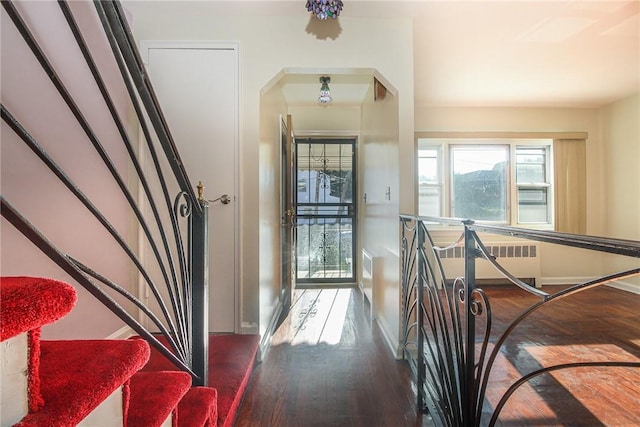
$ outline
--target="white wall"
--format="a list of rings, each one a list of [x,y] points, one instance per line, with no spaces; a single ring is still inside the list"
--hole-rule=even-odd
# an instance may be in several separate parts
[[[638,152],[637,96],[612,105],[602,110],[594,109],[560,108],[420,108],[416,109],[416,131],[475,132],[587,132],[587,234],[591,235],[637,239],[638,221],[638,167],[629,167],[630,163],[637,164]],[[594,252],[545,244],[542,249],[542,283],[566,283],[603,274],[603,255]],[[628,165],[621,169],[618,162]],[[621,206],[625,207],[622,212],[618,212]]]
[[[287,107],[282,91],[279,86],[275,86],[263,94],[260,100],[260,134],[259,157],[260,170],[259,185],[260,208],[259,263],[260,274],[259,293],[259,334],[264,335],[278,306],[282,281],[281,250],[281,215],[280,206],[281,190],[280,175],[281,161],[280,140],[281,136],[280,121],[286,122]]]
[[[601,109],[602,137],[606,148],[604,152],[605,188],[605,219],[604,228],[606,236],[611,237],[640,241],[640,125],[639,121],[640,113],[640,94],[632,96],[607,106]],[[640,259],[616,256],[607,256],[604,261],[603,268],[605,274],[640,267]],[[640,292],[640,277],[624,281],[636,285],[636,289]]]
[[[359,147],[359,174],[361,182],[359,213],[361,246],[371,255],[382,258],[382,277],[379,281],[382,289],[374,290],[374,299],[375,315],[389,343],[392,347],[399,342],[400,330],[400,317],[399,224],[401,180],[400,154],[401,148],[399,141],[398,127],[400,119],[398,112],[399,108],[398,97],[388,93],[383,101],[374,102],[372,85],[362,109],[362,130]],[[366,204],[363,200],[366,193]]]
[[[23,41],[2,8],[2,56],[1,71],[2,102],[103,213],[125,239],[130,239],[129,216],[123,199],[88,139]],[[112,239],[88,212],[36,157],[3,121],[1,141],[2,171],[2,194],[41,231],[62,250],[129,289],[130,271],[126,260]],[[126,154],[105,106],[63,17],[56,2],[14,2],[38,40],[115,164],[124,172],[123,179],[128,180]],[[69,315],[57,323],[42,330],[44,338],[104,338],[122,327],[123,323],[37,249],[9,223],[2,219],[1,272],[2,276],[17,275],[47,276],[66,281],[74,285],[79,294],[78,303]],[[73,2],[71,6],[100,67],[121,116],[126,118],[128,113],[126,95],[117,83],[120,78],[115,64],[109,55],[110,49],[101,34],[101,27],[91,2]]]
[[[318,69],[353,67],[370,67],[378,69],[399,91],[400,144],[413,148],[413,94],[412,25],[410,19],[362,19],[342,17],[338,20],[342,31],[337,38],[318,38],[308,30],[310,16],[217,16],[207,8],[206,2],[124,2],[133,15],[135,35],[138,40],[240,40],[241,64],[241,188],[240,192],[241,214],[241,282],[243,298],[242,321],[248,324],[257,324],[260,320],[260,282],[274,276],[274,271],[261,271],[260,250],[264,247],[260,238],[275,238],[278,234],[260,229],[261,225],[269,224],[269,218],[273,216],[272,208],[280,200],[271,200],[272,206],[261,204],[260,179],[271,166],[260,164],[265,149],[260,147],[260,91],[284,68],[293,67]],[[412,189],[406,189],[407,201],[413,203]],[[407,153],[413,154],[410,148]]]

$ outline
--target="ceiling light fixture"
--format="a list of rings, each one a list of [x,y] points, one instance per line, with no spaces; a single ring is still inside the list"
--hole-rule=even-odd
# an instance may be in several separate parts
[[[307,0],[306,5],[307,10],[315,15],[318,19],[325,20],[330,17],[336,19],[340,13],[343,7],[343,0]]]
[[[322,76],[319,80],[322,85],[320,91],[319,95],[318,100],[322,105],[327,105],[332,101],[332,97],[330,91],[329,85],[330,81],[330,77],[326,76]]]

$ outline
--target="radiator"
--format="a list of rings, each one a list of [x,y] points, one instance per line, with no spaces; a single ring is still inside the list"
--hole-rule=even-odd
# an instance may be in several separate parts
[[[528,242],[519,243],[513,242],[491,242],[485,244],[488,251],[495,256],[495,260],[510,273],[521,280],[533,282],[539,288],[541,284],[540,279],[541,275],[540,248],[536,243]],[[439,253],[441,258],[446,277],[450,279],[464,275],[464,248],[459,246]],[[479,258],[476,261],[476,279],[503,279],[503,275],[486,260]],[[504,282],[496,280],[495,284]]]

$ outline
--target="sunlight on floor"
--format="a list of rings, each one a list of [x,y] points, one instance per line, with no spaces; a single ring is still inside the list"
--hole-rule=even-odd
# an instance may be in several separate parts
[[[604,425],[634,425],[640,418],[640,390],[637,385],[640,381],[640,370],[636,368],[604,367],[586,367],[554,371],[550,374],[559,386],[569,391],[581,405]],[[546,366],[575,362],[640,362],[639,358],[616,345],[599,343],[594,345],[586,344],[566,345],[538,347],[533,346],[525,348],[541,365]],[[624,411],[619,410],[624,407]]]
[[[637,386],[640,381],[640,370],[632,368],[602,368],[586,367],[559,370],[533,378],[518,388],[503,407],[499,421],[508,426],[512,422],[526,420],[525,425],[537,425],[560,422],[561,412],[567,409],[567,405],[578,408],[581,415],[595,422],[599,421],[605,425],[630,425],[629,412],[636,420],[640,418],[640,390]],[[517,366],[512,363],[502,352],[498,353],[488,384],[485,405],[495,408],[508,387],[524,375],[543,367],[576,362],[614,361],[637,362],[638,357],[615,345],[598,343],[593,345],[585,344],[547,346],[524,345],[520,347]],[[624,412],[618,409],[624,406]]]
[[[343,336],[343,331],[346,318],[346,315],[351,295],[351,289],[339,289],[335,297],[332,309],[326,319],[322,334],[319,341],[331,345],[337,345],[341,340]]]
[[[284,344],[301,345],[316,345],[321,344],[336,345],[345,339],[354,339],[353,334],[344,334],[347,313],[353,290],[349,288],[341,289],[309,289],[300,291],[288,316],[273,336],[272,345]]]
[[[636,425],[628,416],[640,419],[640,392],[636,385],[640,382],[640,373],[638,369],[626,368],[603,368],[586,367],[559,370],[532,378],[526,383],[519,387],[509,399],[501,412],[499,422],[509,425],[517,421],[529,425],[552,425],[566,420],[563,412],[568,411],[573,415],[596,423],[600,421],[604,425]],[[568,363],[594,361],[638,361],[637,357],[615,345],[607,345],[599,343],[593,345],[585,344],[548,346],[521,345],[516,367],[501,351],[496,359],[487,390],[485,403],[494,408],[509,386],[523,376],[540,368]]]
[[[524,419],[529,420],[543,419],[547,422],[556,418],[554,412],[546,405],[544,400],[540,397],[536,391],[529,383],[524,383],[509,399],[501,412],[500,420],[504,422],[506,420],[520,420]],[[506,358],[502,352],[499,352],[496,359],[488,384],[485,405],[489,404],[491,408],[495,408],[509,386],[520,378],[522,375],[517,368]],[[490,345],[489,352],[492,350]]]

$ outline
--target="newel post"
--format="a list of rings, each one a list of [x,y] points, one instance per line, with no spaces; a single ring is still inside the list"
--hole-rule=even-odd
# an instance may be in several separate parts
[[[463,380],[463,398],[464,402],[463,411],[463,417],[465,424],[471,426],[476,425],[476,414],[475,377],[476,373],[475,360],[475,317],[473,303],[473,296],[476,285],[476,267],[475,263],[477,255],[476,244],[473,233],[467,226],[474,222],[467,219],[464,223],[464,236],[465,258],[464,273],[465,281],[464,304],[466,325],[465,326],[466,350]]]
[[[191,215],[190,239],[192,286],[191,311],[192,319],[192,369],[199,378],[194,379],[194,386],[206,386],[208,375],[208,335],[209,267],[208,221],[209,206],[207,201],[201,198],[197,201],[203,207],[201,213],[195,212]]]

